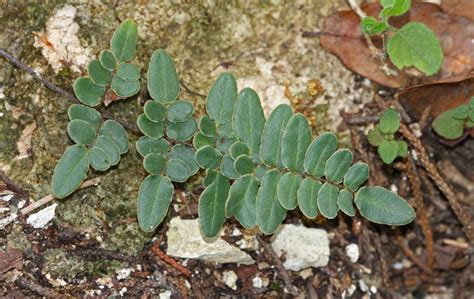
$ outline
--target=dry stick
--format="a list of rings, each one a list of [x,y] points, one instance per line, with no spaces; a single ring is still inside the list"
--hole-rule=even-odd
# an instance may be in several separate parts
[[[160,250],[157,243],[156,243],[152,245],[151,250],[154,254],[167,263],[172,267],[176,269],[183,274],[188,277],[192,274],[190,270],[189,270],[172,258],[164,253],[164,252]]]
[[[271,256],[280,277],[284,282],[286,288],[289,293],[293,295],[297,295],[298,293],[297,289],[295,288],[291,282],[291,280],[287,272],[284,268],[282,262],[280,258],[273,249],[268,242],[265,241],[262,236],[261,236],[257,234],[256,237],[260,244],[270,255]]]
[[[424,168],[427,170],[428,174],[447,198],[449,203],[455,214],[463,226],[464,231],[466,235],[470,240],[474,240],[474,227],[472,221],[469,216],[459,203],[456,197],[454,192],[439,173],[436,167],[430,160],[426,150],[419,139],[414,135],[406,125],[402,123],[400,126],[399,132],[413,145]]]

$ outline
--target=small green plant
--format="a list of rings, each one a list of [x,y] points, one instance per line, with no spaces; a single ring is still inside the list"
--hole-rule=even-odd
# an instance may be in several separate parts
[[[137,152],[143,157],[143,166],[148,175],[140,186],[137,203],[138,223],[143,231],[153,231],[162,221],[166,215],[173,198],[174,188],[173,182],[185,182],[200,169],[206,169],[202,183],[205,188],[199,199],[199,216],[202,233],[208,237],[216,236],[227,218],[234,217],[246,228],[258,227],[265,234],[272,234],[284,219],[288,210],[299,208],[306,217],[314,218],[319,214],[330,219],[335,218],[340,210],[351,217],[355,215],[354,202],[363,217],[375,223],[391,225],[403,225],[411,222],[415,216],[414,210],[403,198],[385,188],[362,186],[369,177],[369,166],[360,162],[353,164],[352,152],[347,149],[337,149],[337,137],[332,133],[325,133],[313,139],[308,120],[302,114],[294,113],[289,105],[280,105],[265,119],[259,97],[253,89],[245,88],[239,92],[234,76],[228,73],[221,74],[208,94],[205,104],[207,114],[201,116],[197,121],[193,118],[194,110],[193,103],[180,98],[180,86],[176,70],[171,57],[163,50],[157,50],[152,54],[147,73],[147,86],[151,99],[145,103],[142,114],[137,118],[137,125],[144,135],[136,143]],[[95,145],[96,132],[93,127],[87,132],[80,127],[81,143],[67,150],[54,172],[52,186],[53,194],[60,198],[72,193],[87,176],[89,164],[96,170],[103,171],[118,161],[120,154],[126,151],[128,144],[125,131],[114,122],[114,130],[99,129],[98,135],[108,137],[108,143]],[[77,106],[88,113],[77,113],[84,122],[100,123],[100,116],[94,108]],[[101,159],[95,157],[94,148],[98,148]],[[118,55],[112,51],[114,58]]]
[[[396,140],[395,133],[400,129],[400,115],[395,109],[389,108],[384,113],[380,119],[379,123],[373,128],[368,131],[368,140],[371,145],[377,147],[377,152],[385,164],[390,164],[398,157],[406,157],[408,153],[407,143],[402,140]]]
[[[402,15],[408,12],[411,7],[411,0],[380,0],[382,9],[379,15],[379,19],[372,17],[366,17],[361,20],[361,27],[362,31],[370,35],[381,35],[385,38],[388,34],[388,40],[386,46],[387,53],[393,64],[400,70],[404,68],[413,66],[424,73],[425,75],[430,76],[438,72],[442,65],[443,59],[443,53],[440,43],[438,39],[431,29],[422,23],[414,22],[409,22],[399,29],[394,27],[389,24],[389,18]]]
[[[456,139],[462,137],[465,128],[474,128],[474,97],[471,97],[470,101],[468,105],[463,104],[439,114],[435,119],[432,124],[433,129],[436,133],[444,138],[449,139]]]

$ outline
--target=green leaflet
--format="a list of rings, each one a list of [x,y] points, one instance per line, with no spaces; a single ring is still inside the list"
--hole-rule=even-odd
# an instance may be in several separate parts
[[[111,52],[107,50],[102,50],[99,57],[100,62],[104,68],[110,71],[114,71],[116,66],[116,62],[115,58]]]
[[[83,105],[78,104],[74,104],[69,107],[68,112],[68,116],[70,120],[79,119],[87,122],[95,128],[97,129],[99,126],[101,122],[101,116],[99,112],[93,108]]]
[[[225,203],[229,192],[230,186],[229,182],[225,177],[218,173],[213,183],[208,186],[203,192],[200,197],[198,211],[201,230],[205,236],[211,238],[216,236],[219,232],[225,220]]]
[[[214,84],[209,93],[206,100],[206,110],[210,117],[218,123],[221,124],[228,122],[232,119],[232,116],[235,103],[235,100],[237,96],[237,84],[235,79],[232,74],[228,73],[222,73],[219,77]]]
[[[244,143],[248,147],[253,158],[258,160],[260,149],[260,145],[262,133],[265,123],[265,119],[258,95],[251,88],[245,88],[238,95],[233,116],[233,125],[234,133],[238,140]]]
[[[203,186],[206,187],[212,184],[215,180],[217,176],[218,172],[212,169],[206,169],[206,175],[202,181]]]
[[[147,136],[143,136],[136,142],[136,146],[137,150],[142,157],[145,157],[147,154],[152,153],[166,154],[168,152],[169,144],[166,140],[162,138],[158,139],[154,138],[151,138]]]
[[[468,105],[465,105],[463,104],[453,109],[454,111],[452,115],[455,119],[462,120],[466,120],[469,116],[469,111],[470,109]]]
[[[139,190],[137,210],[138,222],[141,229],[146,232],[151,232],[158,226],[166,215],[169,207],[171,203],[174,190],[172,183],[166,176],[157,176],[149,175],[142,183]]]
[[[298,189],[297,194],[298,205],[303,214],[308,218],[315,218],[318,214],[318,193],[321,188],[322,184],[318,181],[311,178],[305,178]]]
[[[397,31],[392,37],[388,39],[387,48],[387,52],[394,65],[399,69],[406,67],[414,66],[428,76],[430,76],[438,72],[442,65],[443,59],[443,52],[439,41],[434,33],[424,24],[415,22],[410,22]]]
[[[199,167],[195,160],[195,151],[190,147],[180,144],[176,144],[171,150],[169,154],[169,158],[171,159],[175,159],[183,161],[187,166],[189,169],[189,176],[196,174],[199,169]]]
[[[138,35],[137,34],[137,25],[132,19],[128,19],[123,21],[113,34],[110,47],[113,54],[117,61],[121,62],[130,60],[134,56],[136,49]]]
[[[166,116],[166,110],[164,106],[160,103],[152,100],[150,100],[145,103],[144,108],[144,113],[150,121],[155,122],[160,122],[164,120]]]
[[[282,143],[282,139],[288,122],[293,113],[289,105],[281,104],[274,109],[266,123],[262,134],[262,138],[260,151],[260,155],[262,162],[269,166],[278,166],[279,168],[283,168],[282,157],[281,159]]]
[[[282,157],[282,162],[285,167],[291,170],[300,172],[304,172],[304,162],[306,151],[311,142],[311,129],[307,120],[302,114],[297,113],[290,118],[288,122],[282,138],[282,147],[281,151]]]
[[[76,79],[74,83],[73,88],[75,94],[81,103],[90,106],[96,106],[100,104],[101,97],[105,94],[105,87],[94,84],[92,80],[88,77],[81,77]]]
[[[337,199],[338,199],[339,189],[334,185],[330,183],[324,183],[319,191],[317,199],[317,204],[320,212],[325,218],[332,219],[336,217],[338,212]]]
[[[398,154],[398,150],[399,146],[397,141],[393,140],[387,141],[389,140],[383,140],[377,150],[379,155],[383,161],[383,162],[387,164],[391,164],[394,161]]]
[[[216,127],[214,123],[211,118],[207,115],[203,115],[199,120],[199,122],[198,126],[201,133],[202,134],[207,137],[214,137],[214,136],[216,133]]]
[[[102,125],[99,130],[99,135],[109,136],[116,144],[119,147],[121,155],[127,152],[129,148],[128,136],[126,131],[122,125],[118,122],[114,120],[106,120]]]
[[[225,138],[221,136],[217,136],[215,146],[216,144],[216,148],[223,153],[229,153],[230,148],[233,143],[235,143],[236,140],[233,138]]]
[[[179,159],[170,159],[167,164],[166,171],[166,176],[169,177],[172,181],[179,182],[183,182],[187,180],[190,176],[191,175],[191,171],[185,162]]]
[[[255,167],[254,163],[251,157],[246,155],[241,155],[235,160],[234,164],[234,168],[238,174],[243,175],[252,173],[254,171]]]
[[[107,69],[103,67],[99,60],[92,60],[88,65],[88,73],[90,77],[94,84],[101,86],[106,86],[110,81],[112,76],[111,72]]]
[[[51,186],[51,191],[54,197],[59,198],[65,198],[78,188],[87,177],[89,167],[89,163],[87,149],[85,146],[77,144],[70,147],[66,150],[56,166],[55,167],[53,174]]]
[[[105,151],[100,148],[96,147],[92,147],[89,151],[88,153],[88,157],[90,165],[92,168],[98,171],[106,171],[111,166],[111,162],[110,158]]]
[[[433,122],[432,126],[435,132],[442,137],[449,139],[455,139],[459,138],[463,135],[464,131],[464,121],[453,118],[454,109],[450,109],[438,115]]]
[[[380,146],[381,142],[385,139],[380,130],[379,125],[376,125],[374,128],[370,129],[367,136],[368,138],[369,143],[373,146]]]
[[[386,22],[380,21],[376,19],[373,17],[366,17],[361,20],[360,25],[362,31],[370,35],[379,34],[383,33],[383,32],[389,28],[389,26]]]
[[[134,65],[129,63],[123,63],[119,65],[117,70],[116,75],[126,81],[137,81],[140,77],[140,72],[138,68]]]
[[[167,123],[167,127],[166,132],[167,136],[175,140],[184,142],[192,138],[194,135],[197,129],[197,124],[195,120],[191,118],[183,122],[179,122],[177,123],[168,121]]]
[[[409,11],[409,10],[411,6],[411,0],[380,0],[382,7],[383,5],[383,9],[380,13],[381,18],[387,18],[393,16],[399,16],[404,14]]]
[[[97,134],[96,130],[93,125],[86,121],[78,119],[74,119],[69,122],[67,127],[67,131],[70,137],[74,142],[78,144],[89,145],[93,142]]]
[[[237,173],[234,167],[234,161],[228,154],[224,155],[220,166],[220,168],[221,174],[230,179],[236,179],[240,176],[239,173]]]
[[[229,121],[229,122],[222,124],[217,124],[217,131],[219,136],[225,138],[232,138],[236,137],[234,135],[232,121]]]
[[[152,175],[160,175],[163,171],[166,165],[166,158],[162,154],[154,153],[148,153],[144,158],[143,162],[143,166],[146,171]]]
[[[201,168],[207,169],[211,168],[212,169],[218,168],[222,158],[222,157],[221,153],[212,147],[208,145],[206,145],[197,150],[195,157],[196,161]]]
[[[318,177],[322,177],[324,174],[326,162],[337,149],[337,138],[333,133],[327,132],[322,134],[315,138],[308,148],[308,149],[305,155],[304,166],[305,171],[309,174]]]
[[[369,168],[367,164],[366,163],[358,162],[350,167],[344,177],[344,186],[349,190],[354,192],[358,190],[361,185],[368,180],[369,176]]]
[[[404,225],[412,222],[415,216],[414,209],[402,198],[395,193],[381,187],[363,187],[355,194],[355,202],[362,216],[372,222],[381,224],[392,225]]]
[[[111,85],[111,89],[115,92],[116,95],[122,98],[125,98],[130,97],[136,94],[137,94],[140,89],[140,82],[138,81],[127,81],[123,79],[117,75],[115,75],[112,79]]]
[[[280,203],[286,210],[292,210],[296,208],[297,204],[297,193],[301,183],[302,183],[303,179],[300,175],[296,175],[292,173],[288,172],[283,175],[280,180],[278,184],[277,192],[277,196]]]
[[[168,107],[168,114],[167,116],[169,121],[174,122],[183,122],[189,120],[194,112],[194,107],[192,103],[188,101],[180,100],[171,103]]]
[[[330,181],[334,183],[341,183],[344,177],[352,163],[352,154],[350,150],[346,149],[339,149],[327,160],[325,168],[325,175]]]
[[[403,158],[407,157],[408,153],[408,145],[405,141],[401,140],[400,140],[396,142],[398,142],[398,156],[402,157]]]
[[[279,170],[274,169],[267,172],[263,177],[261,181],[261,186],[258,192],[256,204],[257,208],[256,210],[257,214],[257,222],[261,232],[267,235],[272,234],[282,222],[287,212],[277,199],[277,188],[280,177]]]
[[[97,147],[103,150],[109,156],[111,164],[114,165],[118,164],[120,160],[120,149],[118,146],[110,137],[102,135],[99,135],[96,139],[93,145],[93,147]]]
[[[237,179],[230,188],[229,194],[226,201],[225,209],[226,217],[229,218],[233,216],[238,220],[240,224],[246,228],[253,228],[256,224],[256,200],[258,188],[258,181],[253,175],[247,174]]]
[[[390,108],[385,111],[380,119],[379,124],[379,128],[382,133],[387,134],[393,134],[397,132],[400,126],[400,119],[401,121],[400,114],[395,109],[391,108]]]
[[[214,144],[214,138],[212,137],[208,137],[204,135],[200,132],[199,132],[194,136],[193,141],[193,145],[196,150],[197,150],[206,145],[213,146]]]
[[[180,89],[179,82],[174,64],[172,60],[169,56],[162,48],[153,53],[150,61],[147,76],[147,87],[151,97],[156,101],[163,103],[163,104],[172,102],[178,97]]]
[[[249,155],[250,153],[248,147],[244,144],[240,142],[236,142],[231,145],[229,152],[232,159],[236,159],[241,155]]]
[[[162,122],[152,122],[145,114],[141,114],[137,119],[137,125],[142,133],[147,136],[153,138],[161,138],[163,135],[164,127],[164,123]]]
[[[339,193],[337,200],[337,205],[341,211],[342,211],[347,215],[353,217],[355,214],[355,210],[352,202],[353,200],[353,194],[349,191],[346,189],[342,189]]]

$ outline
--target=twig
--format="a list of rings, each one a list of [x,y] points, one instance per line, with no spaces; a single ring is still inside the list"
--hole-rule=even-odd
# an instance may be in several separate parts
[[[58,293],[52,289],[44,287],[40,285],[34,281],[23,277],[19,277],[15,282],[17,284],[21,287],[29,289],[34,292],[41,296],[49,298],[59,298],[64,297],[59,293]]]
[[[184,275],[188,277],[192,275],[191,271],[186,268],[171,257],[167,255],[162,251],[159,248],[157,243],[156,243],[151,246],[151,251],[162,260],[169,264],[171,266],[176,269]]]
[[[265,241],[262,236],[258,235],[257,234],[257,239],[262,247],[268,252],[271,257],[280,277],[284,282],[285,283],[285,287],[289,293],[293,295],[297,295],[298,293],[297,289],[294,287],[289,276],[287,272],[284,268],[282,262],[280,258],[273,249],[268,242]]]

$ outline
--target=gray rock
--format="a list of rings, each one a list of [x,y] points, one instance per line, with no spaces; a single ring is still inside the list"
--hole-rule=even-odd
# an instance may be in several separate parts
[[[170,222],[169,229],[167,233],[168,245],[167,254],[174,257],[196,259],[208,262],[224,263],[253,264],[254,260],[248,254],[236,247],[228,243],[221,238],[220,237],[215,240],[210,241],[203,238],[200,231],[198,220],[185,220],[175,217]]]
[[[302,225],[298,226],[290,224],[291,225],[282,225],[281,229],[274,237],[271,245],[275,252],[280,256],[285,253],[286,260],[283,265],[288,270],[298,271],[310,267],[323,267],[327,265],[329,261],[329,239],[325,230],[313,228],[308,228]]]

